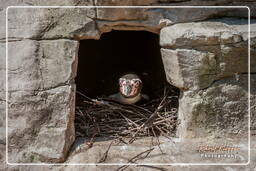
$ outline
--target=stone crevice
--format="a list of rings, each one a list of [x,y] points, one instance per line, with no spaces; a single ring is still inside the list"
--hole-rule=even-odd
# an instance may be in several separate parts
[[[194,50],[193,49],[203,52],[210,52],[205,50],[199,49],[202,48],[213,47],[217,47],[223,45],[231,45],[229,46],[235,45],[239,45],[241,43],[247,43],[247,40],[243,41],[241,41],[234,43],[221,43],[221,42],[216,44],[204,45],[195,45],[183,46],[179,46],[175,47],[166,45],[167,46],[161,46],[162,48],[175,50],[178,49],[187,49],[192,50],[190,49]]]
[[[57,37],[47,38],[38,38],[40,37],[36,38],[35,37],[33,38],[22,38],[16,37],[18,38],[11,37],[13,38],[8,38],[8,42],[18,42],[28,40],[34,40],[39,42],[41,41],[50,40],[48,41],[53,40],[53,41],[56,40],[76,40],[69,37],[63,37],[55,38]],[[5,41],[1,41],[0,39],[0,43],[6,43],[6,40],[5,39],[1,39]]]
[[[219,81],[223,81],[227,79],[231,79],[236,77],[236,74],[238,74],[238,76],[241,75],[247,75],[248,77],[248,73],[245,72],[241,73],[237,73],[231,76],[222,77],[215,80],[211,83],[212,84],[207,87],[200,89],[201,90],[205,90],[209,88],[210,87],[212,87],[212,85],[219,82]],[[256,73],[249,73],[252,75],[256,75]]]
[[[43,92],[56,89],[61,87],[70,86],[73,84],[64,83],[60,83],[62,84],[59,84],[53,87],[43,88],[38,89],[34,90],[14,90],[8,91],[9,93],[20,92],[34,92],[35,93],[34,96],[38,96],[36,95],[40,92]]]
[[[5,99],[1,99],[0,97],[0,102],[6,102],[6,100]]]

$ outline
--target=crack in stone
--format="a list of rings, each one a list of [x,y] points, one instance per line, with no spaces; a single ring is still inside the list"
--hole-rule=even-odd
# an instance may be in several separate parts
[[[0,97],[0,102],[8,102],[4,99],[1,99]]]
[[[41,79],[41,83],[42,85],[40,87],[42,86],[44,90],[45,85],[44,87],[44,79],[42,71],[41,62],[41,60],[45,59],[44,49],[42,49],[42,59],[39,59],[38,62],[39,72]],[[39,52],[40,46],[38,43],[37,47],[36,52],[37,55],[35,56],[39,56]]]
[[[37,93],[51,90],[62,87],[68,86],[72,86],[72,84],[65,83],[61,83],[55,86],[49,87],[42,89],[41,88],[33,90],[9,90],[8,93],[19,92],[35,92],[35,97],[37,94]]]
[[[226,79],[233,78],[235,74],[234,75],[222,77],[214,80],[212,82],[210,85],[204,88],[198,90],[205,90],[209,88],[215,83],[219,81],[225,80]],[[248,75],[248,73],[238,73],[236,74]],[[253,73],[250,74],[252,75],[256,75],[256,73],[251,74]]]
[[[206,45],[198,45],[188,46],[190,45],[184,46],[179,46],[173,47],[169,45],[161,46],[162,48],[175,50],[179,49],[183,49],[196,50],[195,48],[208,47],[217,47],[223,45],[237,45],[241,43],[248,43],[248,41],[247,40],[243,41],[241,41],[233,43],[221,43],[223,42],[221,39],[219,40],[220,42],[216,44]],[[204,51],[200,50],[198,50],[203,52],[204,52]],[[206,52],[207,52],[209,51],[205,51]]]

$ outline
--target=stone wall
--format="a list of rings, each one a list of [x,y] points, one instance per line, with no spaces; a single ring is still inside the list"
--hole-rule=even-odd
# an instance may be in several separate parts
[[[160,41],[162,56],[167,76],[167,80],[173,85],[183,90],[182,94],[180,98],[179,115],[181,120],[181,124],[179,128],[179,136],[184,137],[196,137],[228,135],[225,133],[237,134],[235,133],[247,134],[248,111],[248,33],[247,20],[226,18],[224,19],[210,20],[203,22],[176,24],[172,26],[166,27],[161,30]],[[251,72],[256,72],[255,47],[255,24],[251,24],[251,29]],[[255,99],[255,90],[253,86],[251,92],[253,104]],[[251,78],[252,86],[255,82],[254,73]],[[255,108],[252,108],[252,113],[255,113]]]
[[[247,20],[248,8],[231,9],[225,8],[218,9],[214,8],[208,9],[200,8],[177,9],[167,8],[118,8],[80,8],[76,9],[70,8],[62,9],[8,8],[8,59],[9,67],[8,74],[9,84],[8,88],[9,106],[8,118],[9,162],[63,162],[74,139],[74,122],[75,88],[74,79],[76,75],[77,59],[77,53],[80,39],[99,39],[101,34],[114,30],[143,30],[159,34],[160,38],[161,51],[168,82],[181,90],[179,109],[179,117],[180,123],[177,136],[184,138],[195,138],[209,136],[223,136],[228,134],[238,136],[245,134],[247,122],[248,96],[247,85],[248,63],[248,29]],[[15,1],[5,1],[1,4],[0,11],[0,66],[0,74],[5,75],[5,17],[6,7],[10,5],[23,5],[27,6],[42,5],[174,5],[250,5],[251,11],[251,72],[255,73],[256,33],[255,6],[253,1],[234,1],[228,0],[206,1],[162,0],[140,1],[97,1],[89,0],[85,2],[67,0],[54,3],[47,1]],[[0,80],[0,112],[4,116],[5,110],[5,80],[4,75]],[[5,145],[5,118],[0,117],[0,139]],[[252,116],[255,117],[255,89],[252,88],[251,96]],[[255,83],[255,75],[252,73],[252,83]],[[252,126],[255,130],[256,126],[253,118]]]

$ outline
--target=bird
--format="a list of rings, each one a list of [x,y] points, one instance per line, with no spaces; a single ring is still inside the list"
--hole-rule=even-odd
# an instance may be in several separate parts
[[[119,78],[119,92],[115,94],[109,96],[110,99],[116,101],[117,101],[123,104],[134,104],[138,102],[143,99],[148,100],[149,98],[146,94],[142,94],[141,92],[142,88],[142,81],[137,74],[125,74]]]

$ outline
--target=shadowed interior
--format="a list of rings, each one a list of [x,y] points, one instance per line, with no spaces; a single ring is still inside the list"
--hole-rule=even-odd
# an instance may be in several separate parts
[[[159,36],[150,32],[140,31],[113,31],[108,33],[103,34],[99,40],[84,40],[80,41],[78,65],[78,71],[76,81],[78,91],[92,98],[99,97],[105,97],[114,93],[118,92],[118,78],[127,73],[136,73],[143,80],[143,87],[142,92],[147,94],[151,98],[155,98],[162,89],[166,81],[165,74],[161,58],[159,42]]]

